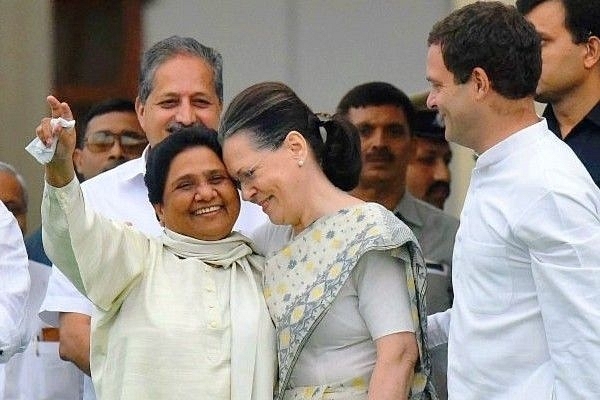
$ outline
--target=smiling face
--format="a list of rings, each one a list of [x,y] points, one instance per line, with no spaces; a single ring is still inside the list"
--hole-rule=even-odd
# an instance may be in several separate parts
[[[298,222],[299,214],[295,212],[301,202],[299,190],[303,190],[297,183],[297,177],[293,174],[299,170],[298,159],[293,157],[293,152],[286,147],[287,140],[278,150],[263,149],[258,151],[250,138],[250,134],[242,132],[228,137],[223,144],[223,159],[231,176],[239,183],[243,199],[250,201],[260,206],[274,224],[283,224],[294,225]]]
[[[213,129],[217,129],[222,106],[216,91],[212,69],[207,62],[197,56],[185,55],[178,55],[159,66],[155,72],[152,90],[143,105],[138,97],[136,101],[136,109],[140,123],[146,134],[151,146],[156,145],[172,132],[177,126],[190,126],[196,124],[200,124]]]
[[[462,84],[456,83],[453,75],[445,66],[440,45],[432,45],[428,47],[426,67],[426,76],[431,86],[427,101],[428,108],[438,110],[444,122],[446,139],[470,148],[474,150],[475,146],[471,131],[477,131],[479,114],[474,110],[476,103],[472,98],[470,90],[473,85],[472,79]]]
[[[227,237],[230,233],[237,219],[240,209],[240,201],[238,193],[223,163],[213,151],[206,147],[192,147],[181,152],[171,162],[165,185],[162,203],[154,205],[156,213],[165,227],[175,232],[201,240],[217,240]]]

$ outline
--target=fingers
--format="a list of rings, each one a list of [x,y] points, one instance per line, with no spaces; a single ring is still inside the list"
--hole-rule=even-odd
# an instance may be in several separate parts
[[[48,147],[51,145],[54,139],[60,137],[62,131],[72,130],[75,128],[64,128],[58,124],[53,125],[50,123],[51,119],[47,117],[42,119],[40,123],[36,128],[36,134],[41,141]],[[73,116],[69,105],[65,102],[61,102],[54,96],[51,95],[46,98],[51,110],[51,118],[57,118],[61,117],[67,120],[73,120]]]
[[[65,102],[61,102],[53,96],[51,95],[47,97],[47,101],[51,109],[52,117],[55,118],[61,117],[67,120],[72,120],[73,116],[69,105]]]
[[[53,140],[53,136],[55,135],[52,131],[50,122],[50,118],[43,118],[38,126],[37,126],[35,131],[38,138],[48,147],[52,144]]]

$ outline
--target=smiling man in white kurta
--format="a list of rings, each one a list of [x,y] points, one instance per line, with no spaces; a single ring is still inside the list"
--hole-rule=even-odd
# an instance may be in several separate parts
[[[545,120],[536,116],[533,99],[541,69],[540,40],[532,26],[512,7],[496,2],[477,2],[456,11],[433,27],[428,40],[427,76],[432,88],[428,98],[428,106],[439,110],[445,121],[447,138],[474,150],[478,156],[461,216],[453,257],[454,304],[451,310],[430,318],[430,343],[449,340],[448,382],[449,398],[463,400],[600,399],[600,380],[597,373],[600,356],[600,191],[583,165],[569,147],[549,131]]]

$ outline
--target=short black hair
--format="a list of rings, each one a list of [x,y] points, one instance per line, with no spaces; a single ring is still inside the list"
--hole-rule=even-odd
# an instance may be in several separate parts
[[[76,130],[76,147],[80,149],[84,147],[87,128],[89,121],[95,117],[113,112],[136,112],[134,103],[130,100],[119,98],[112,98],[93,104],[84,117],[81,124],[81,128]]]
[[[446,141],[445,136],[445,125],[443,119],[437,110],[430,110],[420,110],[415,113],[415,123],[413,129],[413,134],[417,137],[438,141]]]
[[[144,176],[144,181],[148,189],[148,195],[151,205],[162,204],[165,186],[170,167],[173,160],[176,156],[188,148],[197,147],[205,147],[211,149],[222,161],[222,150],[217,138],[217,132],[209,128],[199,125],[184,127],[168,136],[158,144],[149,150],[146,165],[146,172]]]
[[[573,42],[577,44],[586,42],[590,36],[600,36],[600,0],[559,0],[563,6],[565,11],[565,26],[571,34]],[[517,10],[524,15],[530,13],[534,8],[549,0],[516,0],[516,6]]]
[[[433,26],[427,41],[429,46],[440,45],[443,60],[446,67],[454,76],[455,83],[463,84],[470,80],[473,70],[478,67],[483,69],[489,78],[493,89],[507,99],[519,99],[534,95],[541,72],[541,40],[534,27],[513,7],[497,1],[481,2],[469,4],[453,12]]]
[[[337,107],[337,113],[347,117],[350,108],[359,108],[373,106],[378,106],[391,105],[402,109],[406,117],[411,133],[414,125],[415,110],[410,98],[401,90],[389,83],[385,82],[369,82],[354,87],[342,97]]]

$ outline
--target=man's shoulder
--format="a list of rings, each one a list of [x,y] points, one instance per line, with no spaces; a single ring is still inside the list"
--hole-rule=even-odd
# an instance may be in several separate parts
[[[592,120],[596,125],[600,125],[600,99],[597,104],[593,107],[587,115],[586,117]]]
[[[135,159],[103,173],[83,183],[82,190],[87,205],[107,218],[119,221],[127,221],[146,234],[154,236],[160,234],[160,226],[156,218],[154,209],[148,200],[148,192],[143,179],[144,170],[140,168],[140,161],[144,165],[143,160]]]
[[[145,163],[139,158],[129,161],[114,168],[99,174],[83,182],[81,186],[83,191],[95,191],[106,192],[109,194],[109,188],[115,187],[130,182],[131,185],[138,185],[141,181],[143,184],[143,179],[133,179],[138,176],[143,177]]]
[[[413,197],[415,207],[424,223],[424,229],[439,229],[456,232],[458,228],[459,222],[457,218],[438,208],[428,203]]]

